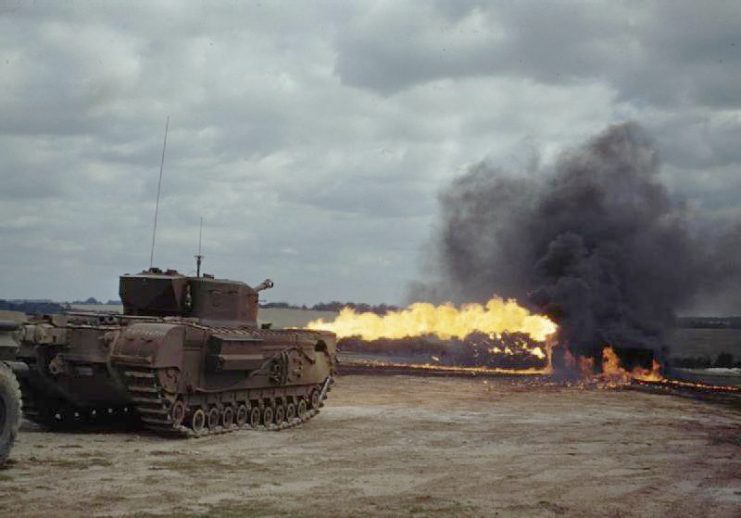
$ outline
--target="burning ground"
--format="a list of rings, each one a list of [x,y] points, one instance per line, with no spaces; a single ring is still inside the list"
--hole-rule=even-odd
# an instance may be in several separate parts
[[[551,370],[551,344],[548,339],[556,334],[556,325],[546,317],[532,314],[513,300],[494,298],[483,304],[470,303],[457,307],[452,304],[435,305],[427,303],[416,303],[404,309],[380,315],[369,313],[358,313],[347,307],[330,323],[321,319],[310,322],[307,328],[333,331],[338,337],[340,350],[379,355],[386,358],[403,359],[418,364],[431,362],[441,366],[480,367],[507,372],[520,370],[529,373],[548,374]]]
[[[732,377],[731,384],[708,382],[693,377],[689,380],[666,377],[658,356],[650,348],[621,351],[630,353],[632,364],[621,359],[619,350],[605,344],[597,357],[573,354],[570,348],[558,342],[559,329],[548,317],[532,314],[513,300],[504,301],[495,297],[484,305],[472,303],[457,307],[450,303],[437,306],[427,303],[416,303],[405,309],[390,311],[383,315],[357,312],[347,307],[332,321],[317,319],[306,324],[311,329],[332,331],[338,335],[341,369],[345,373],[414,373],[423,375],[494,376],[501,375],[539,376],[543,382],[564,382],[569,385],[576,383],[582,387],[619,388],[633,385],[677,391],[714,392],[741,396],[741,384]],[[560,363],[554,366],[553,357],[560,358]]]

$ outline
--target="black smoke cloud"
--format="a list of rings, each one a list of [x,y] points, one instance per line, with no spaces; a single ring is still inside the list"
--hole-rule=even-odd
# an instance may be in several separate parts
[[[712,293],[723,281],[733,280],[738,287],[739,263],[738,232],[725,231],[725,237],[716,239],[699,229],[714,228],[691,216],[684,201],[673,199],[659,179],[659,160],[651,140],[638,125],[630,123],[612,126],[582,146],[563,154],[553,168],[512,175],[484,164],[476,165],[441,194],[442,223],[435,240],[437,280],[415,288],[414,298],[451,299],[461,302],[486,300],[494,294],[515,298],[552,317],[560,325],[560,341],[578,355],[596,357],[605,344],[628,348],[648,348],[656,350],[662,345],[662,333],[672,324],[678,309],[693,305],[703,294]]]

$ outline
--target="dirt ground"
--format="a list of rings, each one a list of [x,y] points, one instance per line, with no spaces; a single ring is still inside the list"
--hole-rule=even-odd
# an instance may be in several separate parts
[[[322,414],[301,427],[279,432],[240,432],[197,439],[169,439],[143,433],[47,433],[25,424],[8,468],[0,471],[0,513],[4,516],[241,516],[615,516],[741,516],[741,410],[680,397],[629,391],[583,390],[551,386],[531,387],[517,381],[440,378],[345,376],[339,379]]]

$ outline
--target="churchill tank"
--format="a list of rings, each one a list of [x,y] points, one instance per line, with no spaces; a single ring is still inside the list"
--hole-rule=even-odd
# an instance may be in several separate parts
[[[266,325],[258,325],[259,292],[274,285],[269,279],[254,288],[242,282],[216,278],[211,275],[186,276],[175,271],[152,268],[141,273],[121,275],[118,288],[123,306],[123,314],[80,312],[32,317],[21,327],[18,359],[28,366],[21,380],[25,417],[51,429],[135,422],[159,433],[195,436],[232,431],[244,428],[278,430],[301,424],[318,413],[330,389],[336,369],[336,337],[333,333],[298,329],[273,329]]]

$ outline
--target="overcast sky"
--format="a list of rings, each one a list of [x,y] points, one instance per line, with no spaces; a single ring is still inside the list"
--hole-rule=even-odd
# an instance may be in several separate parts
[[[655,138],[664,163],[662,175],[674,191],[689,198],[694,209],[726,218],[741,213],[741,2],[597,2],[432,1],[331,2],[109,2],[0,0],[0,298],[117,298],[117,275],[148,268],[153,214],[165,119],[171,116],[154,264],[193,273],[201,215],[206,271],[255,284],[270,276],[277,285],[264,299],[306,303],[331,300],[403,303],[408,282],[417,278],[437,215],[437,192],[469,166],[482,160],[511,169],[525,169],[535,155],[543,163],[615,122],[635,119]]]

